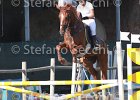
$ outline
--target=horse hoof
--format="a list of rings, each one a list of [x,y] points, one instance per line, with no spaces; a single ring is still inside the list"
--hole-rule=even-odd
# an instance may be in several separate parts
[[[95,100],[99,100],[99,96],[100,98],[99,94],[95,94]]]

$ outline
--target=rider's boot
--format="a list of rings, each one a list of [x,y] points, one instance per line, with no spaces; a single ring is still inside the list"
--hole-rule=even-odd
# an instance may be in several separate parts
[[[93,37],[92,35],[91,46],[96,52],[98,50],[99,46],[99,45],[96,39],[96,35],[94,35]]]

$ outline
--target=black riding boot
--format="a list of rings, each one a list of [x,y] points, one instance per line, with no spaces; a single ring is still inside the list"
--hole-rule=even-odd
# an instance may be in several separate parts
[[[96,42],[96,35],[94,35],[93,37],[92,35],[91,42],[91,47],[93,48],[97,47]]]

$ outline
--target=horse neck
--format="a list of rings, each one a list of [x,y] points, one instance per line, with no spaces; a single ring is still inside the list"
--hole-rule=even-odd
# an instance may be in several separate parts
[[[84,31],[85,29],[84,30],[84,25],[80,17],[81,16],[76,15],[78,14],[76,13],[74,11],[70,13],[74,16],[72,17],[71,18],[70,23],[70,27],[69,28],[67,33],[66,31],[67,36],[72,36],[73,38],[73,35],[78,34],[80,35],[82,30],[83,32],[82,33],[86,32]]]
[[[75,25],[75,29],[79,34],[80,31],[84,31],[85,29],[84,30],[84,25],[82,21],[79,19],[78,18],[75,22],[74,27]]]
[[[80,22],[77,21],[72,22],[70,23],[70,27],[68,28],[66,33],[68,36],[72,36],[78,33],[77,29],[78,31],[79,29],[79,24],[78,23]]]
[[[85,30],[84,25],[81,20],[77,19],[74,20],[74,21],[70,23],[70,27],[68,28],[66,33],[65,33],[67,37],[70,36],[68,37],[73,37],[74,35],[79,34],[79,35],[85,32]]]
[[[73,16],[70,21],[71,26],[74,26],[78,21],[79,20],[75,17],[77,16]]]

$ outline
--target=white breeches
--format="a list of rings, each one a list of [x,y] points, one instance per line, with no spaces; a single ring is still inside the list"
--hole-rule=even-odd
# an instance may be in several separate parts
[[[96,35],[96,26],[95,19],[86,19],[88,20],[83,20],[82,22],[89,26],[91,31],[91,35],[93,36]]]

